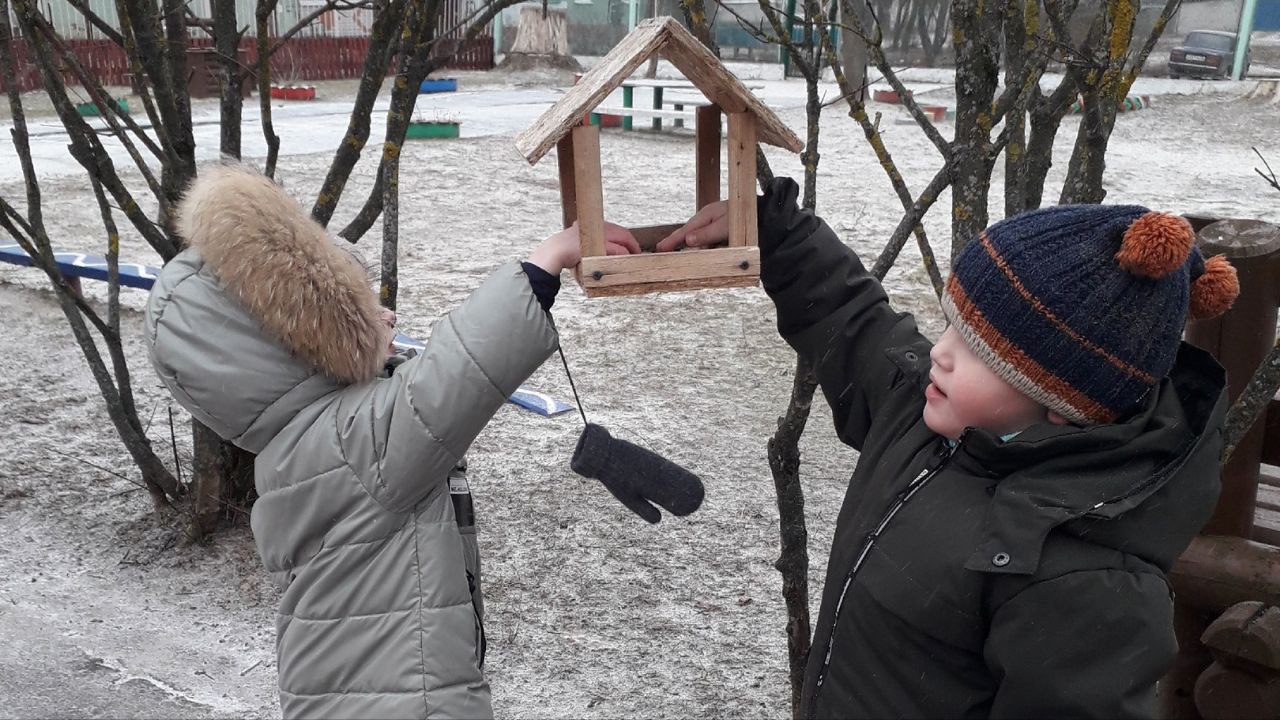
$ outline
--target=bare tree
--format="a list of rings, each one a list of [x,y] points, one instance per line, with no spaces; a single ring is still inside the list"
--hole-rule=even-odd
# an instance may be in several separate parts
[[[1059,203],[1100,203],[1106,195],[1102,180],[1105,169],[1105,155],[1119,105],[1124,99],[1165,27],[1180,6],[1182,0],[1167,0],[1154,28],[1141,46],[1134,46],[1134,31],[1141,0],[1106,0],[1102,3],[1097,22],[1101,23],[1100,42],[1088,43],[1074,50],[1068,41],[1066,0],[1045,0],[1046,13],[1068,56],[1065,66],[1082,93],[1083,117],[1068,168],[1068,172]]]

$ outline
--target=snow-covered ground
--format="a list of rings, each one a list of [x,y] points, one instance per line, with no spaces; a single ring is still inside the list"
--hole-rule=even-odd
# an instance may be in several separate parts
[[[734,717],[787,715],[785,612],[775,569],[778,518],[764,447],[789,393],[794,358],[774,332],[771,305],[758,288],[589,301],[568,281],[554,312],[589,417],[701,474],[709,497],[694,516],[649,527],[567,467],[581,422],[574,413],[546,419],[507,405],[470,452],[485,564],[489,675],[499,717]],[[0,378],[0,537],[0,716],[276,716],[273,601],[246,528],[219,533],[208,546],[182,547],[176,518],[153,516],[78,350],[41,275],[0,264],[0,342],[7,371]],[[405,332],[421,337],[500,261],[521,256],[556,227],[560,214],[554,158],[531,167],[514,151],[512,138],[564,89],[546,77],[464,73],[460,94],[422,97],[421,113],[453,113],[463,121],[463,140],[407,143],[402,168],[400,323]],[[1107,169],[1108,201],[1141,203],[1174,212],[1280,220],[1278,197],[1255,175],[1254,145],[1280,167],[1280,110],[1273,85],[1142,79],[1134,92],[1155,94],[1153,107],[1118,118]],[[607,132],[602,143],[607,215],[631,225],[679,221],[693,209],[692,135]],[[825,111],[818,210],[853,248],[874,258],[902,210],[856,125],[836,106]],[[320,102],[277,107],[275,124],[284,144],[278,177],[308,202],[315,196],[343,130],[353,84],[324,83]],[[55,127],[32,120],[44,181],[45,220],[61,248],[101,253],[103,240],[95,206]],[[820,402],[803,443],[814,598],[819,596],[833,524],[855,454],[837,443]],[[173,412],[179,456],[189,461],[188,418],[151,376],[140,335],[143,293],[125,290],[123,322],[140,412],[162,457],[170,457],[169,411]],[[912,190],[921,189],[940,165],[937,154],[916,128],[894,123],[902,109],[878,105],[887,143]],[[910,245],[886,281],[895,301],[935,334],[941,320],[916,252]],[[801,83],[765,78],[760,94],[797,131],[804,125]],[[351,218],[370,188],[378,152],[371,148],[355,174],[333,225]],[[21,205],[23,193],[11,146],[0,144],[0,195]],[[945,196],[923,223],[942,257],[949,242],[949,201]],[[528,384],[558,397],[571,397],[562,367],[549,362]],[[948,104],[950,91],[935,70],[907,75],[920,95]],[[1065,120],[1049,185],[1055,198],[1079,119]],[[121,254],[132,261],[156,260],[140,238],[126,232]],[[774,172],[800,176],[799,158],[769,147]],[[256,109],[246,108],[246,155],[260,154]],[[203,159],[216,156],[217,126],[197,127]],[[991,217],[1000,216],[1002,175],[997,170]],[[100,302],[101,284],[85,282],[86,294]],[[203,120],[217,116],[213,103],[196,108]],[[376,231],[360,244],[372,253]]]

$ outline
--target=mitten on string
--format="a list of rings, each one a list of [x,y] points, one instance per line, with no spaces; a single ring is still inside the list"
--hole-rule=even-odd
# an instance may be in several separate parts
[[[588,422],[582,433],[571,461],[571,468],[581,476],[598,480],[625,506],[650,523],[659,523],[660,513],[655,504],[678,516],[685,516],[697,510],[704,498],[704,486],[698,477],[676,464],[650,451],[627,441],[613,438],[606,429]]]

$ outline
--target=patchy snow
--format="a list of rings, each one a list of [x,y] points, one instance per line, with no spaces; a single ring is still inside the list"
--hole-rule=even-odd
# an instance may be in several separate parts
[[[649,527],[567,466],[581,423],[575,413],[548,419],[506,405],[477,441],[470,454],[485,569],[489,674],[499,717],[730,717],[787,714],[785,614],[777,571],[778,520],[764,446],[789,395],[794,358],[776,334],[771,304],[758,288],[587,301],[569,280],[555,308],[563,345],[590,418],[702,475],[709,496],[694,516]],[[8,370],[0,381],[0,429],[7,439],[0,475],[0,697],[13,715],[276,716],[273,617],[274,599],[245,528],[221,533],[207,546],[181,547],[175,518],[153,516],[78,350],[41,275],[30,270],[0,265],[1,341]],[[531,167],[513,149],[513,136],[564,89],[537,78],[475,73],[463,77],[464,93],[422,97],[419,112],[457,112],[467,138],[407,143],[403,152],[400,325],[419,338],[503,260],[520,257],[555,228],[560,214],[554,158]],[[1274,86],[1169,80],[1154,87],[1154,107],[1118,118],[1107,170],[1108,201],[1141,203],[1181,213],[1280,219],[1276,196],[1255,174],[1254,144],[1278,162]],[[607,215],[624,225],[681,221],[693,208],[692,133],[607,133],[602,142]],[[832,106],[822,128],[819,212],[859,253],[874,259],[902,211],[856,124]],[[344,126],[353,83],[328,83],[319,102],[279,108],[275,118],[285,146],[278,176],[302,198],[314,199]],[[834,521],[856,455],[835,440],[826,406],[817,402],[803,446],[815,609]],[[58,132],[40,136],[46,223],[60,248],[100,253],[104,242],[94,203]],[[123,322],[140,413],[162,458],[170,458],[169,409],[174,411],[179,456],[190,462],[188,419],[151,375],[140,334],[143,293],[125,290]],[[912,190],[922,189],[941,163],[917,128],[894,123],[902,108],[878,105],[887,144]],[[929,335],[940,331],[940,314],[911,244],[885,282],[898,306],[916,313]],[[803,127],[803,85],[765,78],[760,93],[793,129]],[[350,219],[370,189],[378,152],[371,147],[353,177],[333,226]],[[946,195],[923,223],[940,255],[946,257],[950,206]],[[0,146],[0,194],[20,204],[23,193],[10,146]],[[531,388],[571,398],[562,367],[554,360],[533,375]],[[1048,187],[1059,187],[1079,119],[1064,123]],[[157,259],[134,232],[124,233],[121,255],[142,262]],[[801,175],[799,158],[773,148],[765,150],[777,174]],[[949,92],[941,79],[911,76],[918,91],[945,101]],[[258,153],[256,110],[245,109],[246,154]],[[202,158],[213,159],[217,127],[198,127]],[[992,191],[992,219],[1000,216],[1002,171]],[[101,283],[84,282],[95,302],[105,299]],[[360,245],[375,256],[376,230]],[[385,115],[374,115],[375,140]],[[207,120],[215,105],[197,108]]]

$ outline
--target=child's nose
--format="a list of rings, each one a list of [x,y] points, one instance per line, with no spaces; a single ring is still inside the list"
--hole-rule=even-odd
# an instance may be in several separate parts
[[[930,351],[929,356],[933,366],[946,370],[950,368],[944,363],[944,357],[945,353],[941,350],[941,343],[934,346]]]

